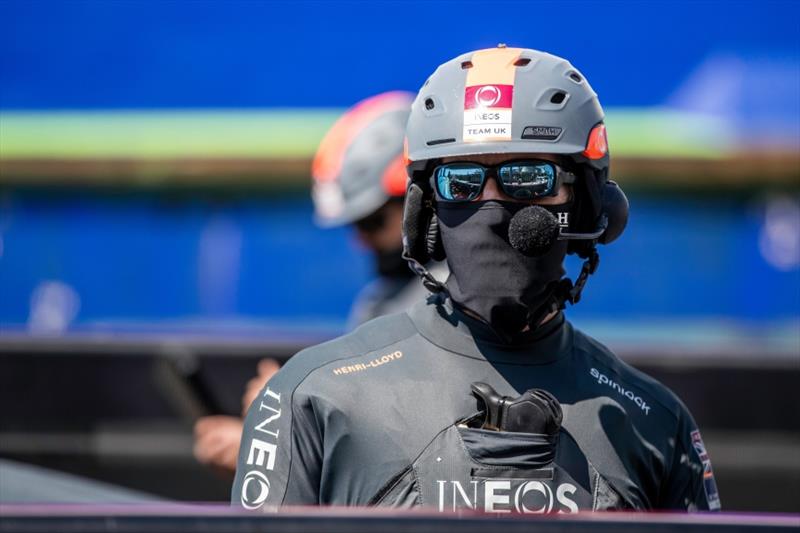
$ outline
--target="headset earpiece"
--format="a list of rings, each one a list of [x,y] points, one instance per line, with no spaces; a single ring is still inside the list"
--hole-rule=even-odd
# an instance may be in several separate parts
[[[408,188],[405,201],[403,217],[403,235],[404,255],[414,259],[423,265],[429,261],[430,256],[428,252],[428,231],[433,214],[432,210],[426,203],[425,193],[418,183],[411,182]]]
[[[569,227],[569,232],[589,232],[595,228],[600,212],[601,205],[599,180],[604,179],[596,170],[586,165],[579,165],[574,171],[578,178],[573,185],[573,205],[571,211],[571,221]],[[586,258],[591,253],[594,243],[590,241],[580,240],[569,240],[567,247],[567,253],[577,255],[582,258]]]
[[[605,223],[605,230],[602,235],[595,240],[578,239],[569,241],[568,252],[585,259],[592,255],[596,244],[609,244],[618,238],[625,229],[628,218],[628,201],[624,193],[617,183],[612,180],[607,179],[609,169],[596,170],[583,165],[583,179],[576,182],[575,186],[574,224],[570,226],[570,231],[591,233],[600,229]]]
[[[629,212],[629,203],[627,197],[617,183],[609,179],[605,185],[603,193],[602,211],[606,216],[608,220],[608,225],[605,232],[598,240],[601,244],[609,244],[618,238],[623,232],[627,224]]]

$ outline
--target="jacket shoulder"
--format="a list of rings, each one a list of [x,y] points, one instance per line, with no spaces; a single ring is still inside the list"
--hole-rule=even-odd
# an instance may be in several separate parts
[[[316,371],[326,367],[331,364],[340,363],[349,359],[363,356],[393,345],[418,333],[406,312],[378,317],[363,324],[353,331],[337,338],[302,350],[288,360],[276,377],[282,374],[281,378],[295,382],[295,386],[299,386],[307,378]]]
[[[582,357],[587,367],[588,374],[600,391],[625,396],[629,399],[636,400],[637,404],[646,414],[650,414],[650,409],[657,409],[675,419],[679,419],[688,414],[688,410],[674,392],[654,378],[639,370],[622,360],[607,347],[595,339],[575,328],[574,333],[574,346],[576,350]],[[652,404],[647,403],[648,399],[652,400]]]

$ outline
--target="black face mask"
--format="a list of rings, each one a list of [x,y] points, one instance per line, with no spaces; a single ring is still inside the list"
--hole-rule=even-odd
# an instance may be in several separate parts
[[[378,274],[382,277],[397,279],[415,278],[415,273],[409,268],[408,263],[402,256],[402,247],[386,251],[374,251],[375,262],[375,266]]]
[[[446,283],[453,301],[477,314],[505,339],[513,339],[527,326],[536,327],[530,322],[548,299],[552,285],[565,275],[562,263],[567,251],[567,241],[556,241],[544,255],[534,258],[525,256],[510,246],[508,231],[511,218],[526,205],[524,203],[493,201],[461,203],[438,202],[437,215],[441,237],[451,274]],[[554,214],[569,211],[570,203],[556,206],[542,206]]]

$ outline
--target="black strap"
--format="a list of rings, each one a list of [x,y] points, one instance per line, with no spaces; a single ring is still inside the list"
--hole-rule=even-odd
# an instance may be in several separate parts
[[[580,273],[573,286],[569,291],[567,299],[572,305],[580,302],[581,294],[588,280],[589,276],[595,273],[599,265],[599,255],[595,247],[593,247],[589,256],[584,262]]]
[[[421,278],[424,286],[433,293],[448,293],[448,292],[443,282],[437,280],[429,270],[417,260],[404,252],[402,257],[407,260],[411,270]]]
[[[580,272],[574,283],[568,278],[564,278],[552,284],[550,288],[550,295],[545,299],[545,303],[534,312],[529,314],[528,321],[533,327],[537,327],[545,317],[551,313],[556,312],[565,308],[567,302],[573,305],[580,301],[582,292],[588,280],[589,276],[595,273],[599,265],[599,255],[595,247],[593,247],[588,258],[584,262]]]

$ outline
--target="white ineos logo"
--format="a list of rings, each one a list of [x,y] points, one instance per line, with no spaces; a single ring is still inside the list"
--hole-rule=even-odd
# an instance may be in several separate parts
[[[569,482],[556,485],[555,490],[548,484],[537,480],[498,480],[490,479],[484,481],[472,480],[466,488],[458,481],[437,480],[439,501],[438,508],[440,512],[455,511],[460,508],[480,509],[490,513],[524,513],[529,514],[560,513],[577,513],[579,509],[576,499],[577,487]]]
[[[264,473],[254,470],[248,472],[243,481],[241,502],[244,507],[249,510],[254,510],[259,508],[266,500],[269,494],[270,488],[270,482]],[[252,483],[255,483],[255,487],[251,490]]]
[[[520,512],[527,513],[548,513],[552,511],[553,503],[553,499],[552,490],[546,485],[538,481],[529,481],[518,488],[515,495],[514,505]],[[525,495],[531,491],[535,491],[541,493],[544,499],[544,504],[541,508],[535,509],[528,508],[525,504]]]
[[[247,455],[246,464],[252,466],[243,477],[241,492],[241,500],[242,506],[249,510],[257,509],[265,503],[270,493],[270,482],[265,471],[274,471],[276,463],[278,449],[279,429],[278,425],[281,417],[280,394],[273,391],[267,386],[259,401],[258,411],[261,419],[253,428],[252,435],[256,435],[260,438],[252,437],[249,444],[249,451]]]
[[[477,105],[481,107],[490,107],[498,103],[502,95],[499,88],[491,85],[481,87],[476,93],[474,97]]]

